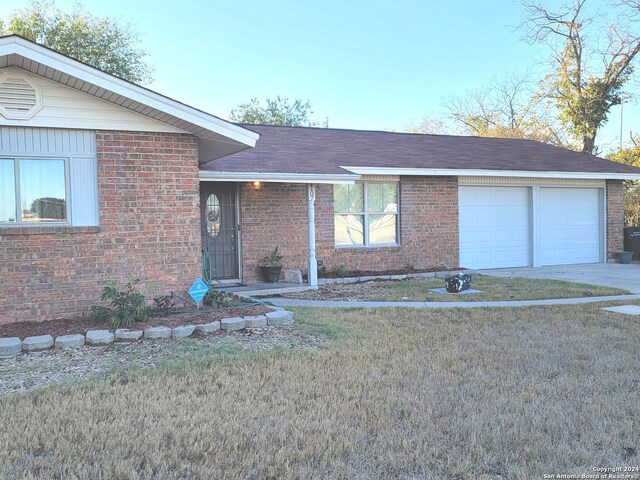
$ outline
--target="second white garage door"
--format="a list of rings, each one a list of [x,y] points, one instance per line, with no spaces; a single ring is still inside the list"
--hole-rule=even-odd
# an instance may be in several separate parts
[[[603,208],[602,189],[585,187],[564,187],[530,186],[525,187],[479,186],[461,186],[459,192],[460,265],[467,268],[499,268],[510,267],[594,263],[602,261],[603,253],[602,228]]]
[[[539,191],[538,204],[538,256],[540,265],[552,265],[590,263],[596,263],[601,261],[601,224],[600,190],[596,188],[549,188],[541,187]]]
[[[463,268],[491,268],[528,266],[530,262],[530,187],[459,186],[459,223],[460,245],[460,263]]]

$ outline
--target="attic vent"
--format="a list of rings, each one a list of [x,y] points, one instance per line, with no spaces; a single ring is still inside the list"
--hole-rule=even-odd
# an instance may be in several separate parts
[[[6,119],[29,119],[41,108],[41,97],[39,89],[36,85],[31,82],[28,78],[10,74],[0,75],[0,112]]]

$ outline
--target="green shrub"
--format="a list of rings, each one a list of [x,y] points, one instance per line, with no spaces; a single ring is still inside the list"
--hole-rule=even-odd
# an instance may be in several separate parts
[[[149,320],[150,309],[146,305],[144,296],[136,290],[136,286],[140,283],[140,280],[136,279],[127,283],[123,291],[118,290],[116,281],[110,282],[103,288],[101,298],[103,302],[108,302],[111,307],[99,306],[92,307],[90,311],[90,317],[107,320],[113,328],[130,327],[133,322],[145,322]]]
[[[345,265],[339,265],[333,267],[332,272],[336,277],[340,277],[343,278],[348,276],[349,272]]]
[[[210,289],[207,293],[203,301],[204,305],[208,305],[214,308],[224,308],[232,306],[233,302],[232,298],[226,293],[218,290]]]

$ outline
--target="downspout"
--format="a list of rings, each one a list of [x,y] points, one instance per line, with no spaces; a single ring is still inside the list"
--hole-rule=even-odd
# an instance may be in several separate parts
[[[308,243],[309,251],[308,274],[308,279],[309,285],[315,287],[318,285],[317,274],[316,246],[315,231],[315,209],[316,187],[314,184],[308,184]]]

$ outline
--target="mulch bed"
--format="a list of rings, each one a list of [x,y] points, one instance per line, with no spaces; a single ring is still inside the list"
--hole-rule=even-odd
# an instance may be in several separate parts
[[[371,276],[399,275],[403,275],[419,273],[446,272],[452,271],[465,270],[464,268],[428,268],[426,269],[406,269],[386,270],[382,271],[376,270],[377,271],[369,270],[353,270],[340,275],[333,271],[327,270],[321,270],[319,273],[319,278],[329,278],[333,279],[338,278]],[[302,277],[306,279],[306,274]]]
[[[25,322],[18,322],[0,325],[0,337],[19,337],[23,339],[30,336],[47,335],[58,336],[72,334],[84,334],[90,330],[114,330],[107,321],[94,319],[87,317],[75,317],[67,319],[59,319],[40,322],[29,321]],[[182,325],[203,324],[230,317],[261,315],[274,310],[273,308],[263,305],[218,309],[210,309],[202,313],[191,310],[183,311],[179,309],[164,317],[152,317],[148,323],[135,323],[129,328],[143,330],[148,327],[165,326],[172,328]]]

